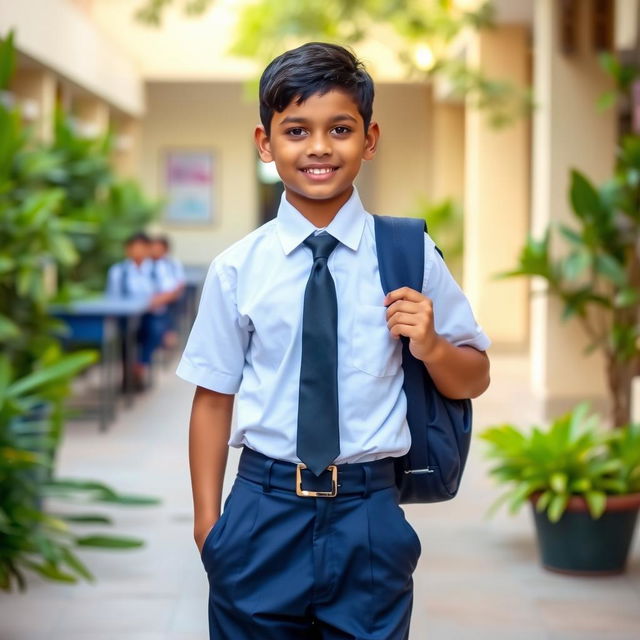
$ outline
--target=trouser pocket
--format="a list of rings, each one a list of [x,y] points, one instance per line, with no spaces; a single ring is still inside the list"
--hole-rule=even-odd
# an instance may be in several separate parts
[[[200,556],[206,570],[208,570],[209,563],[210,549],[214,542],[223,532],[226,526],[226,522],[230,514],[233,491],[232,490],[227,497],[224,503],[221,515],[208,532],[203,543]]]

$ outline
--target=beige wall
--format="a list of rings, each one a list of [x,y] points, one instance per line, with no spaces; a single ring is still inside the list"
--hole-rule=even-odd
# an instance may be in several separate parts
[[[252,132],[259,119],[257,103],[244,98],[242,83],[185,83],[149,83],[147,87],[148,112],[141,125],[141,176],[145,187],[152,195],[161,195],[163,190],[160,164],[163,151],[170,147],[211,147],[218,152],[219,170],[217,217],[213,224],[195,227],[161,224],[156,227],[169,233],[174,241],[176,254],[188,263],[207,263],[220,251],[258,226],[255,157]],[[380,123],[382,135],[378,153],[372,161],[365,163],[357,184],[365,205],[371,212],[401,215],[412,209],[419,194],[428,192],[430,187],[431,155],[428,151],[430,140],[428,125],[429,94],[425,86],[400,84],[379,84],[377,88],[374,116]]]
[[[215,219],[213,223],[205,226],[185,226],[163,225],[163,229],[169,232],[174,241],[176,254],[187,263],[207,263],[224,248],[253,229],[257,223],[257,193],[255,171],[255,158],[252,133],[258,118],[256,104],[245,102],[241,83],[148,83],[147,88],[148,114],[142,122],[141,139],[141,177],[145,188],[153,195],[162,195],[163,179],[161,172],[162,154],[170,147],[210,147],[217,153]]]
[[[463,104],[452,102],[435,102],[433,106],[433,122],[432,137],[430,147],[432,157],[436,159],[432,164],[433,177],[432,186],[432,198],[437,201],[448,198],[453,198],[460,204],[464,204],[465,188],[465,109]]]
[[[374,182],[371,192],[373,202],[365,204],[372,212],[389,215],[404,215],[414,207],[417,198],[420,194],[432,196],[432,155],[429,150],[432,143],[432,127],[430,91],[425,84],[377,84],[374,106],[374,118],[379,122],[381,129],[381,138],[378,153],[371,163],[371,178]]]
[[[143,84],[135,64],[106,38],[91,20],[77,5],[65,0],[0,0],[0,34],[12,28],[16,30],[16,43],[18,50],[26,54],[52,71],[130,115],[139,116],[144,113]]]

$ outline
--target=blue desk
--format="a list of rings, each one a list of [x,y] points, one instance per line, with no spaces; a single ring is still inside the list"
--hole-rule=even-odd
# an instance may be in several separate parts
[[[67,305],[57,305],[51,309],[52,313],[66,323],[70,334],[63,339],[73,345],[95,345],[101,350],[102,370],[102,399],[100,411],[100,429],[105,430],[108,423],[115,416],[115,397],[113,381],[113,365],[118,357],[115,351],[118,341],[121,347],[122,359],[122,379],[126,405],[131,406],[134,397],[133,380],[133,371],[136,360],[136,333],[142,316],[148,308],[149,300],[100,296],[95,298],[74,301]]]

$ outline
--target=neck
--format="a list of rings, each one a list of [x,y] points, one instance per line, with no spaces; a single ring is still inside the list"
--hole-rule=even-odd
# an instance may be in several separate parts
[[[317,228],[322,228],[328,226],[342,206],[346,203],[353,193],[353,186],[352,186],[344,192],[330,199],[317,200],[308,198],[290,190],[286,190],[286,200],[293,206],[307,219]]]

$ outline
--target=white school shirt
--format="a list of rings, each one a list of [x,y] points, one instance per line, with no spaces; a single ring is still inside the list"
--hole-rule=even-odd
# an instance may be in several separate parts
[[[165,264],[168,275],[170,276],[177,286],[184,283],[186,279],[185,274],[184,266],[180,260],[172,256],[163,256],[165,257],[158,259]]]
[[[138,265],[130,259],[126,259],[111,266],[108,272],[106,295],[113,297],[125,297],[129,298],[136,297],[145,297],[150,299],[154,294],[173,290],[178,284],[171,273],[169,268],[166,264],[147,258]],[[160,316],[167,311],[167,304],[149,311]]]
[[[149,275],[153,287],[154,293],[164,293],[173,291],[179,284],[172,272],[169,263],[163,258],[158,259],[149,259]],[[165,314],[168,310],[168,305],[163,305],[151,311],[153,313],[159,315]]]
[[[234,447],[247,446],[271,457],[300,463],[296,453],[297,418],[301,352],[301,338],[304,292],[313,261],[311,251],[301,242],[318,229],[290,204],[283,193],[276,217],[225,249],[212,261],[203,288],[198,313],[176,372],[181,378],[200,386],[226,394],[236,394],[236,425],[227,444]],[[338,307],[338,392],[340,451],[335,463],[352,463],[402,455],[410,449],[411,438],[406,418],[406,397],[402,388],[401,341],[392,338],[387,327],[384,293],[379,279],[373,216],[365,211],[356,188],[325,230],[340,241],[327,261],[335,283]],[[434,241],[425,233],[425,264],[423,294],[433,300],[435,330],[455,345],[471,345],[483,351],[492,343],[475,320],[470,304],[434,247]]]
[[[151,297],[154,292],[154,287],[150,277],[150,271],[151,263],[149,259],[143,260],[139,265],[129,258],[112,265],[108,271],[107,279],[106,294],[111,297]]]

